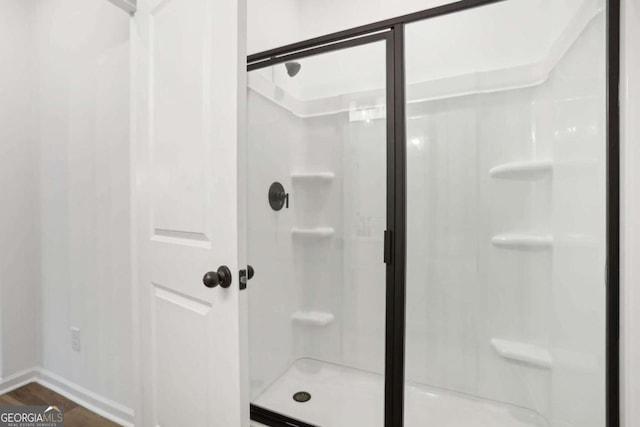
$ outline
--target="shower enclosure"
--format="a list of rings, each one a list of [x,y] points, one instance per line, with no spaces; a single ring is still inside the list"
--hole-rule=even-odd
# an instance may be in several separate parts
[[[249,56],[247,179],[248,201],[249,312],[251,411],[253,421],[272,426],[313,426],[618,427],[617,316],[617,81],[607,64],[617,63],[617,2],[591,1],[506,0],[502,1],[464,1]]]

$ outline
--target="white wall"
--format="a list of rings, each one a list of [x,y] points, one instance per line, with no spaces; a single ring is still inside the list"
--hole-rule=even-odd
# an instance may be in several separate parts
[[[131,311],[129,189],[129,16],[105,0],[44,0],[36,3],[35,25],[39,57],[37,82],[39,87],[38,109],[39,115],[41,221],[42,361],[42,367],[54,374],[125,406],[133,407]],[[70,327],[80,327],[81,352],[71,349]]]
[[[622,270],[621,275],[623,308],[622,331],[623,348],[622,365],[624,406],[623,411],[624,425],[628,427],[640,426],[640,350],[640,264],[638,258],[640,251],[640,171],[638,167],[640,163],[640,127],[637,120],[640,115],[640,0],[624,0],[623,5],[622,30],[622,73],[621,77],[622,117],[622,221],[621,229],[622,241]]]
[[[34,102],[35,53],[32,32],[31,17],[33,13],[33,3],[28,1],[0,0],[0,48],[2,65],[0,71],[0,282],[0,379],[38,365],[38,334],[40,319],[38,288],[39,274],[39,249],[38,151]]]
[[[248,54],[254,53],[287,44],[298,40],[301,22],[298,20],[300,0],[271,0],[267,1],[259,0],[254,1],[248,1],[247,8],[247,40]]]
[[[303,1],[295,0],[248,0],[248,54],[255,53],[287,44],[341,30],[449,3],[449,0],[352,0],[348,1],[336,0],[321,1],[317,0]]]
[[[47,378],[54,378],[69,391],[82,387],[105,399],[124,405],[121,409],[133,406],[129,220],[129,86],[128,16],[104,0],[58,0],[26,1],[0,0],[0,51],[3,57],[0,72],[0,253],[0,376],[5,385],[36,374],[35,368],[44,368]],[[81,328],[81,352],[71,351],[71,326]]]

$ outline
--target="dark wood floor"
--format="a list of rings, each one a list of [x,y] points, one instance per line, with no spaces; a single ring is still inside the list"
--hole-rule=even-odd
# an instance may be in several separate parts
[[[120,426],[92,412],[72,401],[48,389],[37,383],[31,383],[5,394],[0,396],[0,406],[26,405],[55,406],[62,406],[64,409],[64,423],[65,427],[118,427]]]

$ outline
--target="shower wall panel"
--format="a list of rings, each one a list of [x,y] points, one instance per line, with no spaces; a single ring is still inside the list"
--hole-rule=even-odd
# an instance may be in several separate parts
[[[250,313],[261,313],[258,318],[251,318],[252,352],[263,356],[252,358],[252,391],[257,394],[297,358],[312,358],[382,373],[384,364],[384,331],[381,320],[385,311],[382,255],[382,240],[385,227],[386,177],[381,172],[386,166],[385,122],[381,120],[351,122],[347,112],[335,112],[309,117],[301,117],[250,89],[249,138],[260,142],[252,145],[249,161],[252,179],[249,185],[249,261],[258,273],[251,281]],[[289,193],[289,209],[265,212],[267,188],[275,180],[280,181]],[[326,325],[315,326],[292,319],[293,314],[311,312],[331,315],[331,320]],[[292,229],[319,229],[332,229],[330,238],[314,240],[292,235]],[[325,174],[331,178],[303,178],[308,173]],[[275,276],[278,285],[269,284]]]
[[[408,88],[407,154],[408,162],[407,381],[430,385],[529,408],[541,413],[552,426],[604,426],[604,390],[605,368],[604,350],[605,170],[605,39],[604,12],[592,19],[543,82],[530,87],[419,102],[411,102],[412,88]]]
[[[248,139],[258,141],[252,146],[248,156],[248,171],[256,178],[248,181],[248,260],[257,273],[249,283],[251,291],[249,297],[251,355],[250,360],[251,382],[250,386],[252,399],[259,394],[285,370],[295,358],[291,315],[296,309],[301,289],[294,279],[294,250],[290,232],[295,220],[288,210],[275,212],[269,208],[267,194],[270,184],[275,181],[281,182],[287,191],[291,189],[290,166],[294,160],[293,149],[302,138],[304,124],[301,119],[254,91],[248,90],[249,101]],[[292,198],[292,207],[296,204]],[[270,286],[275,282],[278,286]]]

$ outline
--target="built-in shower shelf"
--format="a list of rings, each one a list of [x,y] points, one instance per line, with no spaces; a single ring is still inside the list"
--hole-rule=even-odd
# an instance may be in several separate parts
[[[332,172],[295,172],[291,174],[292,181],[297,182],[330,182],[335,178],[335,174]]]
[[[492,238],[492,244],[497,247],[509,249],[536,250],[548,249],[552,247],[553,243],[553,236],[546,234],[520,233],[512,233],[506,234],[497,235]]]
[[[322,238],[331,237],[334,233],[334,229],[330,227],[303,228],[295,227],[291,229],[292,236],[296,237],[307,238]]]
[[[540,179],[550,174],[553,168],[553,164],[551,160],[533,160],[531,161],[524,161],[508,163],[496,166],[490,169],[489,174],[491,177],[503,179],[522,180],[533,180]]]
[[[332,313],[315,311],[296,311],[292,316],[292,321],[303,325],[312,326],[326,326],[331,323],[334,319],[334,315]]]
[[[549,350],[543,347],[533,344],[514,341],[503,339],[493,338],[490,341],[494,349],[501,357],[542,368],[550,369],[552,365],[552,358]]]

